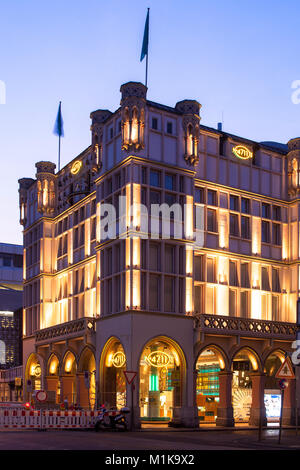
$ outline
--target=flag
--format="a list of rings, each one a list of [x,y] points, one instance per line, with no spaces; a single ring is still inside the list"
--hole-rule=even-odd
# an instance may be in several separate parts
[[[143,40],[142,48],[141,53],[140,61],[142,61],[147,54],[148,56],[148,52],[149,34],[149,7],[148,10],[145,25]]]
[[[61,110],[61,102],[59,102],[59,106],[56,120],[54,128],[54,134],[59,136],[60,137],[64,137],[63,122]]]

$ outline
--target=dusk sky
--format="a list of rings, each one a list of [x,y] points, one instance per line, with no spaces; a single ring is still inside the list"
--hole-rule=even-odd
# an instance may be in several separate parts
[[[221,121],[223,111],[223,130],[257,141],[270,140],[286,143],[289,139],[300,135],[300,106],[292,103],[292,82],[300,79],[300,32],[299,25],[300,5],[297,0],[280,1],[276,0],[213,0],[206,2],[199,0],[122,0],[57,1],[13,0],[9,2],[0,1],[1,11],[0,41],[1,47],[0,79],[6,85],[6,104],[0,104],[1,206],[1,242],[22,243],[22,228],[19,224],[18,193],[18,179],[22,177],[35,177],[35,162],[43,160],[57,162],[58,138],[52,134],[59,103],[61,99],[65,134],[62,144],[62,167],[90,144],[90,112],[99,108],[107,108],[114,111],[120,104],[120,85],[130,80],[145,82],[145,61],[139,62],[147,7],[150,7],[150,23],[148,99],[171,106],[184,98],[197,99],[201,104],[202,124],[214,127]]]

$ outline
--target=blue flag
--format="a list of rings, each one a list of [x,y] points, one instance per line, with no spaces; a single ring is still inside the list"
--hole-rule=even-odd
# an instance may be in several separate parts
[[[149,7],[148,10],[145,25],[143,40],[142,48],[141,53],[140,61],[142,61],[147,54],[148,56],[148,52],[149,34]]]
[[[54,128],[54,134],[59,136],[60,137],[64,137],[63,122],[61,110],[61,102],[59,102],[59,105],[58,112]]]

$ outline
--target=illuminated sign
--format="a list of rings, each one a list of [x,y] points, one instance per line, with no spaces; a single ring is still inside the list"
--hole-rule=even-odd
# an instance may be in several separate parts
[[[166,353],[162,351],[154,351],[148,355],[146,359],[151,366],[157,367],[161,367],[166,366],[169,364],[170,360],[170,356]]]
[[[253,158],[253,152],[246,147],[242,145],[238,145],[234,147],[233,147],[232,151],[235,156],[241,159],[243,159],[245,160]]]
[[[71,173],[74,175],[78,174],[82,167],[82,161],[81,161],[78,160],[74,162],[71,168]]]
[[[41,368],[39,364],[38,364],[34,366],[33,365],[32,372],[34,372],[30,375],[34,375],[36,377],[40,377],[41,375]]]
[[[119,351],[115,353],[112,358],[112,363],[115,367],[119,368],[123,366],[124,365],[126,361],[126,357],[124,353],[120,351]]]

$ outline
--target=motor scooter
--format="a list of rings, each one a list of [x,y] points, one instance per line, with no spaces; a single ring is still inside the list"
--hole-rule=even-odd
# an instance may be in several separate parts
[[[96,433],[101,430],[109,429],[114,430],[120,430],[127,431],[128,427],[126,416],[130,411],[130,409],[126,407],[121,408],[120,412],[112,413],[116,410],[109,410],[102,406],[101,413],[96,417],[95,428]]]

